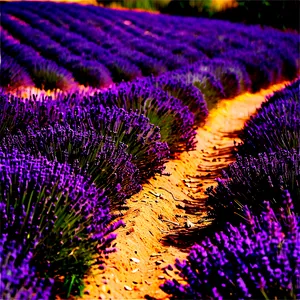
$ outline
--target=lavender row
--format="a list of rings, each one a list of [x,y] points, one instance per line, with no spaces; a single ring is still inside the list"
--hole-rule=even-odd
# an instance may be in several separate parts
[[[33,27],[47,35],[52,39],[70,51],[69,55],[79,56],[83,55],[86,60],[95,62],[95,67],[97,66],[96,61],[102,63],[107,68],[108,68],[114,81],[117,82],[124,80],[129,80],[141,76],[141,73],[138,67],[123,59],[117,55],[111,53],[104,48],[101,47],[92,41],[87,40],[86,38],[64,26],[72,27],[77,25],[78,21],[75,21],[71,18],[66,18],[67,14],[62,14],[58,11],[54,16],[52,11],[50,15],[45,12],[44,13],[53,23],[55,19],[59,18],[60,25],[57,26],[45,20],[41,20],[40,14],[35,14],[31,12],[21,10],[16,7],[7,11],[12,14],[25,21]],[[99,34],[99,32],[94,32],[94,34]],[[117,43],[113,46],[118,47]],[[108,35],[105,39],[109,39]],[[103,83],[99,85],[103,87]],[[97,86],[96,84],[91,86]]]
[[[116,36],[108,32],[103,32],[101,29],[90,26],[88,32],[86,29],[85,19],[77,15],[76,19],[66,15],[65,13],[60,10],[55,9],[55,13],[42,10],[42,11],[37,7],[30,8],[31,10],[31,14],[28,13],[15,7],[13,9],[9,9],[8,11],[18,16],[20,16],[41,30],[46,30],[43,27],[45,20],[41,20],[40,16],[48,20],[60,29],[60,32],[67,30],[69,38],[71,32],[72,37],[77,39],[72,43],[76,42],[79,46],[78,49],[81,49],[82,45],[85,45],[85,50],[87,45],[92,45],[88,48],[94,53],[95,58],[99,59],[107,63],[107,58],[112,55],[115,65],[121,57],[124,65],[124,59],[139,67],[144,75],[164,73],[167,69],[162,60],[157,60],[146,55],[140,52],[136,51],[124,46],[124,40],[119,40],[114,37]],[[54,38],[61,39],[57,35],[48,30]],[[131,66],[132,71],[137,68],[132,65],[127,65],[127,69]],[[111,64],[109,65],[112,71],[117,67]],[[175,63],[174,61],[170,61],[170,66]],[[125,40],[127,40],[128,36],[124,36]],[[116,81],[120,81],[120,78],[116,78]],[[99,18],[97,15],[93,19]],[[63,34],[61,38],[66,38]],[[69,46],[67,42],[65,46]]]
[[[170,271],[174,269],[179,271],[179,275],[184,281],[183,283],[176,280],[167,280],[161,287],[167,294],[171,295],[171,299],[278,299],[298,299],[300,295],[299,279],[300,261],[300,220],[293,210],[293,202],[287,190],[280,201],[283,205],[279,215],[274,212],[268,202],[263,203],[263,211],[261,215],[257,216],[245,206],[241,213],[246,223],[236,227],[228,223],[224,231],[215,234],[213,238],[207,238],[192,248],[186,260],[182,261],[176,259],[175,267],[169,266]]]
[[[149,42],[156,45],[162,45],[166,48],[172,47],[174,52],[180,51],[180,47],[173,47],[174,43],[185,45],[186,49],[188,45],[199,52],[198,57],[202,60],[201,51],[211,58],[218,56],[222,54],[229,58],[231,50],[237,49],[240,57],[245,57],[245,50],[249,49],[253,52],[269,49],[277,55],[280,53],[282,61],[292,60],[295,62],[287,62],[295,64],[298,59],[299,36],[295,35],[286,35],[275,30],[262,30],[257,26],[247,26],[232,24],[228,22],[221,22],[196,18],[177,18],[165,16],[156,16],[145,14],[135,14],[134,22],[130,24],[126,23],[125,27]],[[128,20],[133,20],[130,18],[134,13],[130,12],[116,12],[116,15]],[[102,9],[102,16],[107,16],[107,19],[111,19],[111,11]],[[88,6],[86,10],[92,14],[92,8]],[[287,72],[291,75],[296,70],[295,69]],[[145,25],[141,31],[139,27]],[[193,56],[189,50],[189,57]],[[150,33],[145,36],[145,31]],[[266,42],[261,42],[263,37]],[[264,61],[260,60],[261,64]],[[156,26],[150,25],[155,24]]]
[[[105,45],[111,44],[113,48],[108,48],[111,52],[118,47],[116,46],[119,45],[124,51],[136,50],[140,53],[147,54],[146,58],[150,57],[151,58],[157,59],[165,64],[168,69],[173,69],[177,68],[183,64],[189,63],[187,60],[165,49],[159,45],[154,45],[152,41],[144,45],[145,40],[137,38],[136,37],[139,33],[143,34],[144,32],[141,33],[136,27],[134,32],[129,32],[123,29],[122,26],[123,24],[116,23],[111,21],[111,18],[107,19],[104,18],[100,15],[92,11],[88,12],[86,17],[83,13],[79,16],[81,22],[75,27],[76,33],[79,29],[85,37],[85,31],[86,25],[85,21],[87,16],[90,17],[91,28],[95,30],[94,32],[97,37],[99,30],[102,31],[97,25],[99,21],[105,28],[104,33],[109,37],[109,41],[106,41]],[[68,14],[70,14],[71,18],[64,13],[61,16],[62,19],[68,19],[69,22],[72,22],[72,19],[78,19],[78,15],[77,11],[72,8],[74,7],[68,7]],[[114,37],[114,40],[110,41],[110,37]],[[62,11],[59,7],[56,11]],[[103,40],[100,44],[103,44]],[[117,38],[119,42],[115,39]]]
[[[69,165],[52,162],[41,156],[34,157],[15,150],[9,151],[2,147],[0,155],[1,168],[0,173],[1,240],[5,243],[11,244],[21,263],[23,258],[30,266],[25,266],[28,276],[34,276],[30,273],[31,267],[35,269],[40,278],[54,278],[56,288],[67,295],[79,291],[85,273],[94,262],[96,254],[100,255],[97,261],[97,265],[104,267],[100,257],[116,249],[110,249],[110,243],[117,237],[112,231],[121,226],[122,222],[111,223],[111,218],[108,199],[104,196],[103,192],[90,183],[87,177],[78,176]],[[4,268],[5,276],[1,278],[5,294],[21,292],[35,282],[27,282],[10,281],[8,269]],[[63,278],[63,290],[59,289],[61,278]],[[43,287],[36,286],[37,291]],[[26,272],[23,279],[26,280]]]
[[[72,74],[65,69],[59,66],[52,61],[41,57],[38,52],[31,47],[21,44],[20,44],[10,37],[4,32],[1,33],[1,50],[13,56],[14,62],[23,68],[19,69],[12,65],[8,56],[4,56],[1,65],[1,70],[3,65],[3,71],[9,67],[9,74],[0,81],[4,83],[4,87],[9,85],[12,86],[20,87],[24,85],[30,84],[29,79],[18,81],[23,76],[24,72],[29,74],[36,87],[47,90],[57,89],[66,90],[73,86]],[[8,64],[8,67],[4,66]],[[17,72],[12,74],[11,72]],[[12,81],[9,81],[11,77]]]
[[[110,75],[104,66],[95,61],[84,60],[81,56],[76,55],[72,55],[68,49],[63,47],[59,44],[50,39],[47,35],[42,33],[42,32],[27,25],[21,24],[10,19],[7,15],[3,14],[1,22],[2,27],[6,28],[13,36],[19,38],[21,42],[32,47],[37,51],[41,53],[44,57],[61,65],[72,72],[75,79],[81,84],[86,85],[97,86],[97,87],[110,85],[112,82]],[[51,72],[45,72],[45,74],[37,74],[33,80],[42,80],[47,76],[51,77]],[[24,53],[22,59],[27,60],[27,49],[23,49],[23,44],[18,46],[21,48],[19,52]],[[34,63],[38,69],[40,65],[38,60]],[[50,87],[44,87],[45,90],[53,88],[51,85]]]
[[[289,150],[294,148],[300,150],[300,102],[299,98],[300,82],[299,79],[292,84],[286,87],[285,89],[275,93],[262,104],[261,108],[257,110],[256,114],[247,121],[239,137],[243,141],[238,147],[238,152],[242,155],[249,154],[256,155],[261,152],[272,151],[276,151],[279,149],[284,149]]]

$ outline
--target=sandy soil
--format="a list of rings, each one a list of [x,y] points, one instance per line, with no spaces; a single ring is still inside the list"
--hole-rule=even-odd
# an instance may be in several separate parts
[[[165,269],[168,264],[173,264],[176,257],[183,259],[187,253],[187,248],[181,245],[181,240],[176,238],[181,230],[194,232],[207,224],[202,220],[206,213],[201,207],[205,200],[204,192],[206,188],[215,184],[214,180],[220,173],[221,169],[234,160],[231,152],[236,135],[236,131],[242,129],[244,123],[256,110],[264,100],[265,96],[284,87],[284,83],[272,86],[268,89],[255,94],[246,93],[235,98],[221,101],[216,108],[212,110],[205,126],[197,130],[197,150],[182,153],[179,158],[166,163],[166,175],[153,177],[149,183],[144,185],[143,190],[128,201],[129,210],[124,212],[123,220],[127,223],[126,227],[118,230],[116,245],[119,251],[110,255],[105,272],[94,269],[85,281],[84,299],[141,299],[150,298],[164,299],[168,298],[166,294],[160,290],[159,286],[165,280],[177,275]]]

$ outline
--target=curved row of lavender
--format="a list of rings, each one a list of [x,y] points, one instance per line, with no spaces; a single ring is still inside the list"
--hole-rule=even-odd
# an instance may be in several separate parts
[[[231,164],[223,173],[223,177],[217,179],[218,186],[207,189],[208,199],[206,204],[209,216],[221,231],[213,234],[192,247],[186,261],[177,260],[174,266],[168,266],[170,270],[177,270],[183,282],[174,279],[166,281],[160,288],[175,299],[300,299],[300,208],[299,204],[300,194],[300,177],[299,126],[300,112],[299,105],[300,79],[268,98],[255,115],[247,122],[241,134],[242,142],[238,147],[240,153],[237,157],[237,161]]]
[[[72,87],[75,81],[86,86],[101,88],[110,86],[114,82],[127,81],[149,75],[157,75],[183,67],[192,63],[213,59],[219,68],[226,68],[226,74],[213,71],[217,68],[204,66],[197,70],[199,79],[214,77],[220,80],[236,80],[232,73],[236,64],[243,65],[251,80],[250,88],[255,91],[285,78],[293,79],[299,68],[299,34],[285,33],[272,29],[262,29],[257,26],[244,26],[222,21],[209,20],[198,18],[186,18],[111,10],[99,7],[49,2],[16,2],[1,4],[2,15],[1,20],[2,31],[1,40],[2,50],[5,54],[1,70],[6,77],[2,86],[9,88],[30,84],[28,74],[36,87],[47,89],[58,89],[65,90]],[[14,68],[18,75],[13,77],[7,70],[10,64],[10,56],[14,57],[14,61],[19,66]],[[224,94],[233,93],[229,87]],[[18,78],[19,82],[12,83],[13,78]],[[203,90],[206,84],[201,83]]]
[[[243,142],[237,146],[239,154],[245,155],[247,154],[256,155],[261,152],[273,152],[279,149],[284,149],[289,150],[295,148],[299,151],[300,147],[300,80],[298,80],[281,91],[277,92],[273,95],[267,98],[255,115],[251,117],[249,121],[247,121],[239,137]]]
[[[125,224],[121,221],[112,223],[108,198],[86,177],[76,174],[75,170],[68,165],[49,160],[41,155],[35,156],[24,154],[17,150],[8,151],[3,147],[0,152],[0,206],[1,230],[0,237],[1,243],[0,256],[1,266],[0,293],[1,299],[46,299],[53,298],[53,293],[63,290],[67,296],[72,292],[78,292],[82,287],[84,275],[91,265],[97,263],[100,268],[103,264],[102,258],[108,253],[116,250],[109,245],[117,236],[112,232],[117,228]],[[59,284],[63,284],[63,289],[59,288]]]
[[[232,221],[237,218],[241,206],[248,205],[252,209],[255,214],[259,214],[261,207],[261,201],[266,200],[270,201],[274,209],[280,208],[282,203],[280,197],[282,189],[287,189],[290,193],[294,201],[295,213],[300,214],[300,150],[299,146],[300,126],[300,108],[299,104],[300,78],[292,84],[268,98],[246,124],[240,135],[242,142],[238,147],[238,155],[235,163],[229,165],[227,169],[223,172],[222,178],[217,179],[218,185],[214,188],[207,189],[208,201],[207,199],[208,214],[219,223],[222,223],[229,215]]]

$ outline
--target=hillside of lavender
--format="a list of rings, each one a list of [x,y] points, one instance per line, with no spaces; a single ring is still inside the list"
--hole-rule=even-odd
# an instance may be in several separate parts
[[[83,279],[93,265],[105,268],[104,262],[115,249],[116,229],[127,225],[120,219],[120,211],[127,208],[127,199],[142,190],[143,185],[156,175],[163,174],[168,160],[179,156],[181,152],[196,149],[196,129],[203,126],[209,113],[221,99],[229,99],[245,92],[256,92],[273,84],[288,80],[294,83],[270,97],[247,123],[241,132],[236,161],[225,170],[216,187],[207,190],[207,209],[209,217],[223,230],[213,238],[199,242],[191,251],[186,261],[174,264],[187,284],[169,280],[161,288],[175,299],[225,298],[240,299],[282,298],[295,299],[300,298],[300,243],[299,230],[300,168],[300,135],[299,78],[299,35],[272,29],[199,18],[170,16],[128,11],[120,11],[86,5],[26,1],[1,4],[0,133],[0,262],[1,266],[0,299],[53,299],[58,295],[63,298],[82,294],[84,288]],[[28,88],[37,88],[42,92],[22,98],[22,92]],[[50,90],[55,96],[45,96]]]

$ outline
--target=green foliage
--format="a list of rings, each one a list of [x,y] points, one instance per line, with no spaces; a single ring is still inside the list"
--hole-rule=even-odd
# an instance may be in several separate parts
[[[258,24],[270,26],[277,28],[284,29],[291,28],[299,31],[299,18],[300,2],[297,0],[278,0],[274,1],[260,0],[255,0],[241,1],[237,0],[238,6],[236,7],[230,8],[225,11],[215,13],[213,17],[218,19],[222,19],[239,22],[243,22],[249,24]]]
[[[171,0],[97,0],[97,3],[107,6],[119,5],[123,7],[125,7],[129,9],[141,9],[154,11],[163,9],[164,8],[168,5]]]

